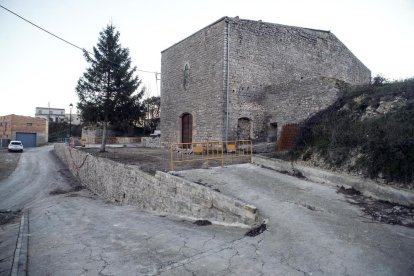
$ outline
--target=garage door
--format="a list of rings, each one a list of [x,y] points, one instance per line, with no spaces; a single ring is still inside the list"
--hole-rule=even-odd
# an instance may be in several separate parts
[[[16,140],[21,141],[24,147],[25,148],[32,147],[36,147],[36,133],[31,133],[17,132],[16,135]]]

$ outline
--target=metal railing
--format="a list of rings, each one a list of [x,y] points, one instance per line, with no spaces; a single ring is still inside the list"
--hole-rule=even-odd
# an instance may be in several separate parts
[[[174,171],[177,164],[181,164],[195,162],[203,162],[209,167],[209,161],[216,161],[220,162],[221,166],[224,166],[225,161],[234,158],[247,158],[251,163],[252,157],[252,140],[237,140],[235,141],[210,141],[204,142],[182,143],[174,143],[170,145],[170,169]]]

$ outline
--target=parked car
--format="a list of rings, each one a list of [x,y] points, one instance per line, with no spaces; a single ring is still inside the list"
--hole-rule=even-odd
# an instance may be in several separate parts
[[[8,150],[9,152],[14,151],[19,151],[23,152],[23,145],[21,141],[11,141],[8,146]]]

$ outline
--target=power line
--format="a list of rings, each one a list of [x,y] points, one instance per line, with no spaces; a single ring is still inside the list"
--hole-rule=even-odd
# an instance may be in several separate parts
[[[49,31],[43,28],[14,12],[8,9],[2,5],[0,5],[0,7],[12,14],[23,20],[39,29],[56,38],[78,49],[86,52],[92,55],[94,55],[92,53],[88,51],[84,48],[80,47],[75,44],[68,41],[57,35],[56,35]],[[157,72],[144,70],[136,69],[138,71],[148,73],[155,73],[157,79],[157,74],[160,74]],[[114,64],[119,65],[118,63],[112,61],[107,59],[107,61],[108,61]]]

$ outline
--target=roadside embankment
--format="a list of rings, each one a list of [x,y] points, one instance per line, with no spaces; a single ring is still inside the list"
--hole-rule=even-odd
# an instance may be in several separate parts
[[[81,184],[96,194],[113,202],[130,205],[134,205],[147,210],[195,219],[209,220],[214,223],[219,224],[248,227],[261,222],[260,215],[255,207],[198,184],[186,180],[169,173],[157,171],[155,177],[140,170],[137,166],[118,163],[105,158],[96,157],[63,144],[55,144],[54,149],[56,154],[63,163],[67,165],[72,174],[79,180]]]
[[[396,203],[407,206],[414,206],[414,193],[409,191],[379,184],[371,180],[355,176],[329,172],[321,169],[308,167],[297,164],[294,162],[289,162],[277,159],[254,155],[252,161],[257,164],[278,171],[294,175],[300,175],[312,181],[320,183],[325,183],[337,186],[348,186],[357,190],[363,194],[377,199]]]

